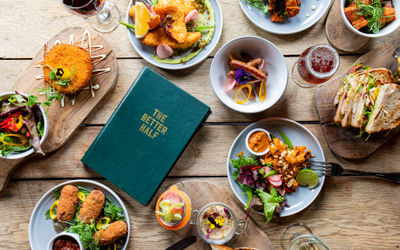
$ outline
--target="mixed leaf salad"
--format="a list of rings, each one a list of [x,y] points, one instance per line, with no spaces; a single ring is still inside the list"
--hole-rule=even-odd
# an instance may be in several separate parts
[[[344,12],[347,18],[354,28],[363,32],[376,34],[379,33],[381,29],[391,22],[396,19],[396,14],[391,0],[347,0],[345,5]]]
[[[57,208],[61,192],[61,188],[55,190],[54,195],[56,200],[50,208],[46,212],[46,220],[53,219],[57,227],[61,227],[63,232],[64,231],[78,234],[83,245],[84,249],[97,250],[102,250],[121,249],[125,242],[125,238],[121,238],[114,244],[107,246],[99,246],[97,241],[95,241],[94,236],[98,231],[106,228],[107,226],[116,221],[126,221],[122,208],[116,205],[110,198],[106,197],[105,203],[102,212],[97,220],[92,220],[90,224],[84,222],[79,220],[79,211],[85,199],[91,192],[91,191],[81,186],[77,186],[78,190],[79,202],[73,220],[67,222],[62,220],[62,222],[57,220]]]
[[[245,208],[248,212],[252,208],[263,212],[267,222],[270,222],[274,215],[279,216],[284,208],[287,204],[284,196],[297,190],[299,184],[303,186],[308,185],[310,189],[318,186],[318,175],[310,169],[306,168],[309,160],[311,157],[311,152],[304,146],[298,146],[294,147],[288,137],[280,130],[282,140],[272,135],[269,141],[269,151],[266,155],[258,157],[253,155],[245,157],[241,151],[238,155],[236,159],[231,159],[230,161],[234,169],[233,178],[240,186],[248,198]]]
[[[9,96],[11,97],[4,99],[0,99],[0,146],[1,156],[5,157],[11,153],[16,153],[25,151],[34,148],[36,152],[44,154],[41,148],[40,140],[44,132],[44,120],[43,115],[38,107],[39,103],[36,96],[30,95],[26,98],[17,92],[16,93]]]

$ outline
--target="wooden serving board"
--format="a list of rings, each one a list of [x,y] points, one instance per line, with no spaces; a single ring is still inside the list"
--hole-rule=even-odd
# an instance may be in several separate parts
[[[118,71],[117,60],[114,52],[105,40],[96,32],[90,30],[92,45],[103,45],[104,49],[93,52],[92,55],[96,55],[105,54],[107,57],[103,61],[93,63],[93,69],[111,68],[110,72],[101,74],[92,78],[92,82],[100,86],[99,90],[95,90],[95,96],[93,99],[89,90],[83,90],[78,93],[76,98],[76,102],[74,106],[71,105],[71,98],[65,97],[65,106],[61,107],[60,102],[55,99],[49,108],[46,107],[49,124],[49,131],[48,136],[42,146],[43,152],[49,153],[59,149],[71,136],[88,115],[110,90],[115,86],[118,75]],[[37,95],[41,101],[46,100],[45,96],[39,96],[38,89],[44,87],[44,80],[36,80],[36,76],[44,74],[42,68],[37,68],[36,65],[42,63],[44,52],[44,46],[35,56],[30,64],[17,80],[16,85],[11,87],[10,91],[16,90],[22,93],[28,94],[31,93]],[[80,27],[71,27],[62,31],[47,42],[49,51],[57,40],[63,43],[69,44],[70,39],[70,35],[73,35],[75,44],[79,45],[83,35],[84,29]],[[0,173],[0,192],[3,191],[13,171],[28,158],[22,159],[12,160],[0,158],[0,165],[2,170]]]
[[[340,0],[335,0],[335,1],[328,15],[327,20],[325,26],[325,31],[328,39],[331,44],[338,49],[344,51],[350,52],[358,50],[364,46],[369,40],[369,38],[363,37],[356,34],[349,29],[345,24],[342,18],[341,13],[341,7]]]
[[[336,108],[333,104],[334,98],[347,72],[344,72],[318,88],[316,92],[316,106],[322,128],[328,144],[331,150],[337,155],[343,158],[353,160],[366,158],[373,153],[380,147],[396,135],[399,131],[399,129],[395,129],[385,136],[386,132],[371,135],[367,142],[365,136],[358,138],[359,130],[351,129],[345,129],[335,124],[334,119]],[[400,46],[400,40],[392,40],[387,42],[380,47],[365,54],[358,59],[355,63],[361,63],[369,66],[372,68],[384,67],[385,68],[393,69],[397,68],[397,63],[393,56],[394,49]]]
[[[190,197],[192,204],[192,210],[199,210],[204,206],[212,202],[221,202],[232,208],[239,220],[240,219],[245,219],[246,215],[242,205],[238,204],[234,197],[223,189],[216,185],[206,181],[184,181],[176,184],[176,186]],[[256,248],[260,250],[274,249],[269,239],[263,230],[261,230],[253,220],[249,216],[247,223],[248,223],[247,230],[241,236],[235,236],[231,241],[226,244],[231,247],[249,247]],[[169,231],[172,238],[177,241],[191,235],[197,235],[197,242],[186,249],[194,249],[210,249],[210,246],[203,241],[197,233],[195,225],[187,225],[186,227],[178,231]],[[195,220],[194,215],[191,220]]]

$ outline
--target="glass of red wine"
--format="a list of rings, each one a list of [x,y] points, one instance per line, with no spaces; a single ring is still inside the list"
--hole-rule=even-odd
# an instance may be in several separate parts
[[[120,14],[118,9],[112,2],[105,0],[61,0],[64,6],[73,13],[83,17],[88,20],[92,28],[100,32],[110,32],[114,30],[118,26],[120,18]]]
[[[303,51],[298,60],[294,65],[292,69],[292,73],[293,79],[298,86],[305,87],[313,87],[326,82],[335,74],[338,69],[340,61],[339,56],[336,50],[330,46],[325,44],[321,44],[310,47]]]

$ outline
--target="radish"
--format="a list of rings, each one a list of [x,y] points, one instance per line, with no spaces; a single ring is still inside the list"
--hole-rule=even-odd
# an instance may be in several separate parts
[[[191,11],[186,15],[185,19],[185,23],[188,23],[192,21],[198,21],[199,17],[199,14],[197,10],[195,9]]]
[[[181,200],[178,194],[177,194],[173,191],[167,191],[163,196],[162,200],[167,200],[171,202],[171,204],[177,203],[181,202]]]
[[[168,58],[168,57],[172,56],[173,52],[173,49],[169,46],[165,44],[159,44],[157,47],[156,52],[158,57],[162,59]]]
[[[226,80],[225,85],[225,91],[228,92],[232,90],[236,84],[236,80],[233,78],[229,78],[229,76]]]
[[[271,185],[273,185],[275,187],[280,187],[282,184],[282,180],[280,176],[275,174],[276,175],[274,175],[267,177],[267,178]]]

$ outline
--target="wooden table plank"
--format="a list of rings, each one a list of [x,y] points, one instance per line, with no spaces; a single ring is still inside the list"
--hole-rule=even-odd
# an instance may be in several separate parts
[[[3,21],[0,24],[0,57],[7,58],[31,58],[47,40],[64,28],[75,26],[89,27],[85,20],[68,12],[62,5],[60,1],[48,0],[13,0],[11,5],[7,0],[1,0],[2,8],[0,8],[0,15]],[[239,36],[250,35],[254,35],[266,38],[275,44],[283,51],[285,55],[298,55],[306,48],[315,43],[328,43],[324,30],[324,22],[325,18],[323,18],[314,26],[301,33],[295,34],[288,36],[279,36],[264,31],[258,28],[254,25],[246,18],[239,5],[239,1],[224,0],[220,0],[223,16],[224,27],[222,36],[217,49],[230,40]],[[126,28],[121,25],[113,32],[104,35],[105,38],[115,50],[117,57],[138,57],[128,39]],[[386,37],[372,40],[366,45],[364,51],[375,48],[388,39],[398,37],[400,30]],[[125,15],[129,0],[112,1],[118,6],[122,15],[122,19],[125,20]],[[237,24],[240,24],[240,29],[237,28]]]
[[[140,59],[118,59],[119,67],[119,77],[116,87],[91,114],[84,123],[87,124],[105,124],[145,64],[150,67],[183,89],[211,107],[212,112],[206,122],[252,122],[261,119],[265,117],[278,116],[300,121],[318,121],[315,105],[315,89],[310,89],[302,88],[295,84],[290,75],[288,86],[284,95],[280,101],[267,111],[256,114],[243,114],[232,110],[227,107],[216,97],[210,83],[209,76],[209,70],[212,59],[208,59],[198,67],[185,74],[177,74],[155,68]],[[0,74],[0,82],[4,83],[0,87],[0,91],[13,90],[15,82],[19,73],[24,71],[28,64],[27,60],[0,60],[0,66],[3,70]],[[339,70],[337,74],[344,71],[356,60],[357,56],[342,56]],[[290,71],[298,57],[285,57]]]
[[[285,226],[294,222],[303,222],[310,226],[316,235],[320,236],[333,249],[392,249],[399,247],[400,227],[398,219],[398,208],[400,204],[400,186],[385,182],[378,182],[374,185],[367,179],[347,178],[328,178],[320,195],[311,206],[297,215],[283,218],[276,222],[265,224],[262,216],[252,213],[252,216],[268,235],[274,246],[278,248],[280,233]],[[29,218],[35,205],[43,194],[53,186],[64,181],[58,180],[39,180],[35,181],[23,181],[11,182],[5,192],[0,195],[0,219],[2,223],[0,230],[0,249],[29,249],[28,232]],[[100,181],[114,189],[121,197],[129,210],[131,225],[131,236],[128,249],[163,249],[173,243],[171,233],[167,231],[157,224],[153,211],[154,201],[148,206],[144,207],[128,195],[106,181]],[[231,192],[226,178],[200,178],[214,183]],[[179,179],[169,178],[162,186],[159,193],[172,184],[182,180],[191,180],[192,178]]]
[[[233,126],[227,125],[202,126],[169,175],[174,176],[226,176],[226,162],[229,150],[234,139],[245,126],[237,125]],[[19,179],[44,178],[81,178],[100,177],[96,173],[82,164],[80,160],[102,127],[82,127],[76,133],[70,141],[59,151],[43,159],[31,160],[19,168],[13,177]],[[320,142],[324,151],[327,160],[338,162],[347,168],[374,171],[400,172],[400,168],[398,164],[400,160],[400,141],[395,138],[380,149],[367,160],[354,162],[338,159],[331,152],[328,147],[321,129],[318,124],[307,124],[306,127],[310,129]]]

